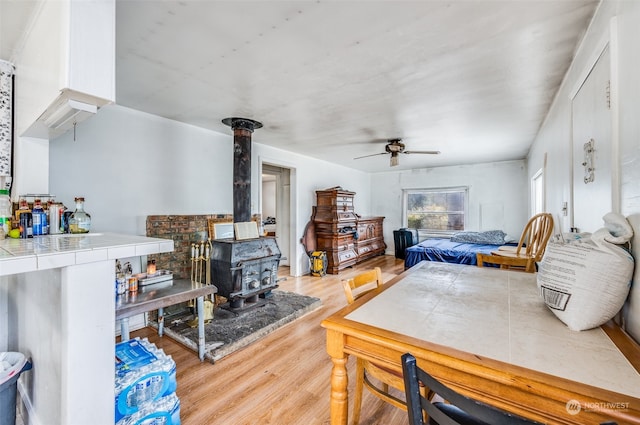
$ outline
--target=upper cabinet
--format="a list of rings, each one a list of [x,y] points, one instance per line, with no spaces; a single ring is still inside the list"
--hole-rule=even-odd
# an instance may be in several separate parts
[[[73,127],[73,123],[91,116],[102,106],[115,101],[115,0],[45,0],[36,7],[30,24],[25,30],[22,46],[15,59],[16,73],[16,133],[21,136],[43,138],[52,138]]]

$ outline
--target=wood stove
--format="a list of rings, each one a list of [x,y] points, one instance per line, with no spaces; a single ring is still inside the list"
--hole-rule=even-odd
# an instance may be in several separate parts
[[[259,305],[259,298],[268,296],[270,290],[277,288],[277,271],[281,255],[275,237],[261,237],[243,240],[225,239],[212,241],[211,267],[213,284],[217,286],[218,294],[228,298],[230,309],[241,309]],[[244,118],[227,118],[221,121],[231,127],[234,135],[233,217],[235,223],[251,221],[251,190],[250,180],[251,174],[251,136],[254,130],[262,127],[262,123]]]
[[[213,249],[211,265],[213,282],[217,286],[219,294],[227,298],[232,309],[239,308],[246,308],[259,303],[259,296],[264,294],[278,287],[277,282],[277,272],[281,254],[276,241],[274,237],[261,237],[257,239],[239,240],[228,239],[212,241]]]

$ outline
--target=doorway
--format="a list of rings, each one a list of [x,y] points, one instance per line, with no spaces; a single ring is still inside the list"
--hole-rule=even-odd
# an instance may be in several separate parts
[[[261,179],[262,183],[261,198],[261,210],[264,229],[268,235],[275,237],[282,255],[280,265],[285,266],[290,266],[290,210],[291,196],[290,169],[274,165],[263,163]]]

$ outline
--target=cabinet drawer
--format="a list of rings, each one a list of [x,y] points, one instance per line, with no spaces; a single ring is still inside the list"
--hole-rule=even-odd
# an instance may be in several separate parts
[[[356,218],[354,212],[350,211],[339,211],[341,212],[337,212],[338,221],[351,221],[355,222]]]
[[[353,249],[350,249],[338,252],[338,256],[340,263],[347,262],[351,260],[355,261],[357,259],[357,255]]]
[[[357,250],[358,254],[359,255],[361,256],[367,253],[372,251],[372,247],[368,245],[364,246],[358,246]]]
[[[343,243],[339,243],[337,249],[339,250],[337,251],[354,250],[355,245],[354,245],[353,241],[346,241]]]
[[[354,226],[357,218],[352,210],[340,210],[322,209],[318,209],[314,217],[314,222],[325,222],[332,223],[337,222],[348,221],[353,222]]]
[[[326,193],[317,192],[317,205],[320,206],[324,205],[333,206],[341,206],[346,205],[353,206],[354,193],[346,193],[338,194],[334,192],[332,193]]]
[[[318,235],[317,240],[317,246],[318,250],[333,250],[338,251],[350,249],[354,249],[354,240],[352,234],[347,234],[342,236],[330,235],[327,236],[323,235]]]
[[[338,209],[353,209],[353,199],[345,198],[340,198],[336,199],[335,204],[336,205]]]

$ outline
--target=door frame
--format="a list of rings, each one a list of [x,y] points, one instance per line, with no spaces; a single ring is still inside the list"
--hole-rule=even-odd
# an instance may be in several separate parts
[[[260,177],[260,182],[262,182],[263,164],[285,169],[289,170],[289,226],[288,224],[289,235],[288,239],[289,243],[289,253],[288,257],[291,276],[299,276],[300,270],[300,263],[299,259],[302,253],[296,238],[298,226],[297,203],[297,170],[293,165],[276,159],[258,156],[258,174]],[[259,200],[260,210],[262,213],[262,184],[259,184]]]

